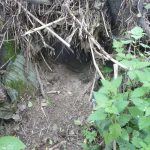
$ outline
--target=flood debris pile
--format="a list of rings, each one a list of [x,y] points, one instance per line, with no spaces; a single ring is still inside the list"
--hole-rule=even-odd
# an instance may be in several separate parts
[[[115,60],[111,55],[113,52],[110,48],[109,44],[111,44],[113,38],[118,38],[119,34],[129,29],[136,24],[143,27],[148,36],[150,36],[149,23],[150,14],[147,6],[148,0],[141,0],[139,4],[137,0],[81,0],[83,1],[75,0],[6,0],[0,0],[0,51],[1,55],[0,58],[0,71],[5,70],[12,64],[18,67],[18,63],[14,63],[19,59],[21,59],[22,66],[19,65],[20,69],[15,72],[21,72],[20,70],[25,69],[24,66],[28,66],[29,70],[33,70],[30,63],[37,57],[35,56],[41,57],[51,71],[50,64],[47,63],[49,59],[60,63],[71,64],[72,69],[74,67],[78,69],[81,64],[86,64],[92,60],[95,67],[101,79],[104,78],[99,69],[96,59],[110,60],[112,63],[116,63],[122,68],[126,69],[126,67]],[[3,87],[7,85],[8,87],[12,84],[6,84],[5,80],[9,75],[14,76],[14,73],[10,72],[5,75],[5,79],[2,79],[0,93],[5,100],[5,94]],[[24,80],[31,77],[24,77],[24,73],[18,77],[26,78],[18,81],[24,84]],[[1,57],[6,57],[6,53],[7,49],[13,49],[13,52],[9,51],[7,58],[3,59]],[[13,47],[7,46],[13,40]],[[2,48],[6,46],[6,51]],[[18,52],[17,48],[21,49]],[[34,76],[33,72],[30,73]],[[32,82],[32,79],[28,80]]]

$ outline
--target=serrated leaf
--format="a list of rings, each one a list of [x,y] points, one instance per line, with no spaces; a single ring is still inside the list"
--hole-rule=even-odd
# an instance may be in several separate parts
[[[102,83],[105,89],[106,87],[107,91],[109,88],[109,91],[113,91],[114,87],[112,85],[110,81],[106,80],[101,80]]]
[[[112,114],[117,114],[115,115],[119,114],[117,107],[114,105],[110,105],[112,106],[108,106],[105,108],[105,112]]]
[[[150,66],[150,62],[143,62],[139,60],[135,59],[131,59],[133,60],[124,60],[120,62],[126,66],[127,67],[131,69],[129,70],[132,70],[144,68],[148,66]]]
[[[141,35],[131,35],[131,37],[132,37],[136,40],[138,40],[142,38],[143,37],[142,33]]]
[[[145,110],[145,116],[150,116],[150,107],[146,107]]]
[[[149,144],[150,138],[150,134],[148,134],[144,139],[144,141],[148,144]]]
[[[95,111],[89,116],[88,120],[91,121],[98,121],[105,120],[106,116],[107,116],[102,109],[100,109]]]
[[[123,100],[119,99],[121,100],[116,100],[115,105],[119,113],[123,111],[127,106],[128,105],[128,101]]]
[[[132,140],[132,144],[136,146],[134,147],[140,148],[141,148],[141,147],[140,143],[142,139],[136,136],[133,136]]]
[[[122,77],[120,76],[121,77],[117,77],[117,79],[112,80],[112,85],[113,83],[114,87],[119,88],[122,82]]]
[[[104,94],[100,92],[94,92],[94,98],[96,102],[97,107],[105,107],[106,106],[106,102],[109,100],[107,96]]]
[[[123,50],[124,43],[123,45],[122,41],[113,40],[113,48],[115,48],[115,49],[118,53],[123,51],[124,49]]]
[[[121,42],[124,44],[129,44],[133,42],[133,40],[122,40]]]
[[[144,48],[150,48],[150,46],[146,45],[147,44],[140,43],[140,45]]]
[[[143,116],[144,113],[136,107],[129,107],[128,109],[130,113],[132,116],[133,117],[138,117]]]
[[[148,9],[150,9],[150,3],[146,4],[145,8]]]
[[[131,33],[131,37],[132,37],[136,40],[141,39],[139,38],[143,37],[144,32],[143,34],[144,30],[140,27],[137,26],[135,27],[130,31],[128,32]]]
[[[122,130],[120,124],[116,123],[114,124],[112,124],[109,128],[109,132],[110,134],[114,140],[118,138],[120,135],[121,137]]]
[[[104,136],[103,134],[106,145],[110,144],[114,139],[113,138],[110,134],[111,133],[105,132],[104,131]]]
[[[1,137],[0,140],[0,150],[24,150],[26,146],[25,145],[25,144],[16,137],[12,136],[3,136],[5,137]]]
[[[131,119],[131,115],[125,114],[121,114],[118,119],[118,121],[121,126],[122,127],[126,125],[130,120]]]
[[[132,133],[133,137],[138,137],[140,134],[140,132],[136,130],[133,130]]]
[[[141,82],[145,82],[150,81],[150,80],[149,76],[150,72],[149,68],[144,68],[146,69],[138,70],[133,70],[128,72],[128,74],[131,79],[137,80]]]
[[[139,128],[140,130],[143,129],[150,127],[150,117],[140,117],[139,120]]]
[[[95,122],[97,128],[99,133],[102,135],[104,134],[104,132],[108,131],[109,127],[112,123],[110,119],[108,118],[104,119],[106,120],[100,121]]]
[[[150,76],[150,68],[147,67],[147,68],[141,70],[137,72],[137,76],[138,76],[140,82],[143,82],[150,81],[149,74]]]
[[[149,93],[149,89],[146,87],[140,87],[138,88],[137,88],[133,91],[131,93],[131,98],[136,98],[141,97],[148,93]]]
[[[136,107],[140,110],[144,112],[147,107],[149,106],[149,102],[148,102],[145,100],[138,98],[132,98],[131,100]]]
[[[121,138],[126,141],[129,141],[129,135],[127,131],[128,130],[122,129],[122,131]]]
[[[148,148],[148,145],[141,140],[140,145],[143,149],[144,150],[150,150],[146,148]]]
[[[108,95],[110,92],[107,90],[108,89],[102,86],[98,91],[98,93],[105,94],[103,95]]]
[[[83,130],[83,134],[86,138],[86,139],[90,141],[88,142],[90,142],[94,141],[97,135],[96,131],[93,131]]]
[[[111,81],[112,82],[105,80],[101,80],[104,87],[109,91],[115,94],[116,94],[118,89],[121,84],[122,80],[122,77],[118,77],[118,78]]]
[[[117,140],[117,144],[119,145],[119,150],[136,150],[135,146],[129,142],[125,140],[122,140],[121,138]]]

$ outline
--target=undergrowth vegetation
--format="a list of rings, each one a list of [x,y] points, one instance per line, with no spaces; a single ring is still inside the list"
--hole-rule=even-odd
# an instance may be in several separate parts
[[[105,80],[101,80],[102,86],[97,92],[94,92],[94,96],[96,105],[94,108],[93,112],[88,119],[91,124],[91,127],[86,129],[83,133],[85,137],[85,141],[82,145],[83,149],[86,150],[112,149],[115,150],[138,150],[136,149],[145,150],[149,150],[150,148],[150,92],[150,72],[149,51],[147,51],[150,47],[146,44],[142,42],[142,39],[145,35],[142,28],[138,27],[134,27],[132,30],[126,33],[127,39],[113,40],[113,47],[116,53],[116,59],[123,64],[128,67],[128,70],[124,71],[123,70],[119,71],[117,79]]]

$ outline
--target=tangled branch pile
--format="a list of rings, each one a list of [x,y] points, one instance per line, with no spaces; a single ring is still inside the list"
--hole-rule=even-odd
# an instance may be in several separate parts
[[[137,0],[118,0],[114,1],[110,0],[59,0],[25,0],[21,1],[17,0],[1,0],[0,5],[0,12],[1,16],[0,25],[2,27],[1,32],[2,32],[3,40],[15,40],[16,43],[20,45],[21,48],[24,52],[28,59],[34,56],[43,48],[49,49],[51,55],[52,54],[56,53],[56,49],[62,49],[63,46],[67,47],[67,50],[74,52],[74,50],[80,51],[82,50],[91,52],[94,60],[94,54],[96,54],[104,59],[113,61],[113,63],[116,63],[123,68],[127,68],[115,60],[104,50],[100,44],[102,35],[111,39],[113,38],[112,30],[112,26],[120,22],[118,27],[120,31],[125,28],[126,30],[132,26],[137,20],[137,13],[146,14],[148,13],[143,12],[143,6],[142,8],[142,12],[138,2],[137,4]],[[149,33],[149,27],[142,22],[146,17],[140,16],[138,20],[142,23],[140,24],[146,26],[145,30]],[[136,7],[137,12],[133,12],[131,7]],[[113,1],[117,7],[111,6]],[[142,1],[142,6],[144,5],[144,1]]]

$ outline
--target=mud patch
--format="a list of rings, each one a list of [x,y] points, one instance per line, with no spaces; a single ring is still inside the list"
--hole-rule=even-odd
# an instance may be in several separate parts
[[[14,125],[5,125],[5,134],[13,134],[20,137],[24,142],[27,146],[27,150],[31,150],[35,148],[37,150],[44,150],[47,148],[60,149],[65,150],[63,149],[72,150],[81,150],[80,144],[84,141],[81,132],[81,127],[75,125],[74,121],[79,119],[82,125],[85,121],[90,112],[91,112],[92,108],[91,102],[89,100],[90,91],[92,86],[92,77],[94,73],[91,71],[90,75],[91,81],[88,82],[84,80],[84,76],[86,79],[89,74],[89,69],[85,69],[82,73],[75,73],[69,70],[63,65],[55,65],[53,71],[53,72],[48,71],[45,66],[41,68],[40,73],[44,86],[44,90],[47,94],[49,98],[45,106],[45,100],[39,96],[34,100],[30,100],[33,106],[29,108],[27,105],[29,101],[27,99],[24,104],[20,104],[26,106],[26,109],[22,112],[21,116],[22,120],[18,123],[14,123]]]

